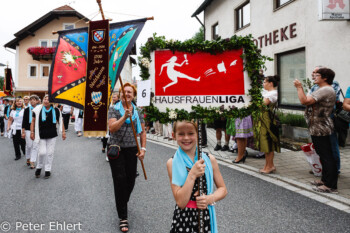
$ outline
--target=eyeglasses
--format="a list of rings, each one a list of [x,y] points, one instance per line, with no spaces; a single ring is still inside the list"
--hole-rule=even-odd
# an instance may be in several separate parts
[[[311,74],[312,77],[317,77],[322,75],[319,74],[313,74],[315,73]]]

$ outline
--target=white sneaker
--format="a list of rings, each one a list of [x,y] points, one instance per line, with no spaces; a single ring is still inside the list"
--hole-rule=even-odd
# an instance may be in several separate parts
[[[109,162],[108,156],[106,156],[106,161]]]
[[[232,150],[234,150],[238,148],[238,147],[236,142],[235,141],[232,147]]]
[[[259,153],[254,157],[257,158],[264,158],[265,157],[265,153],[264,152],[260,152],[259,150]]]

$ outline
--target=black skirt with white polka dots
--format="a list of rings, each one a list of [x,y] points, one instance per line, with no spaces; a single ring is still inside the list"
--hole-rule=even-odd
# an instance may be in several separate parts
[[[176,204],[175,208],[171,227],[170,233],[195,233],[199,232],[198,217],[198,209],[191,208],[185,207],[182,211]],[[207,233],[211,233],[210,226],[210,219],[209,210],[205,208],[204,213],[204,232]],[[194,193],[198,190],[198,184],[196,181],[195,184],[193,188],[190,200],[195,201]],[[203,181],[204,193],[207,194],[207,189],[206,180],[204,177]]]

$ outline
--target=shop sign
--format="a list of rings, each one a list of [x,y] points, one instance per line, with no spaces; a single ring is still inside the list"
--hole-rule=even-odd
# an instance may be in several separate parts
[[[350,0],[319,0],[319,20],[349,20],[350,18]]]

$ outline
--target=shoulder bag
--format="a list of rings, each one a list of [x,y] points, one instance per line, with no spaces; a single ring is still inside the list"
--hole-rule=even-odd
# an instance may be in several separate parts
[[[121,150],[120,146],[116,144],[112,144],[114,145],[110,145],[108,151],[107,150],[107,155],[110,160],[113,160],[118,159],[119,155],[119,154]],[[126,128],[122,138],[122,139],[121,143],[122,142],[127,130],[128,126],[127,124],[126,127]]]
[[[341,107],[343,106],[339,107],[339,111],[337,112],[336,117],[348,123],[350,123],[350,112],[346,111]],[[344,99],[345,99],[345,97],[341,89],[341,93]]]

